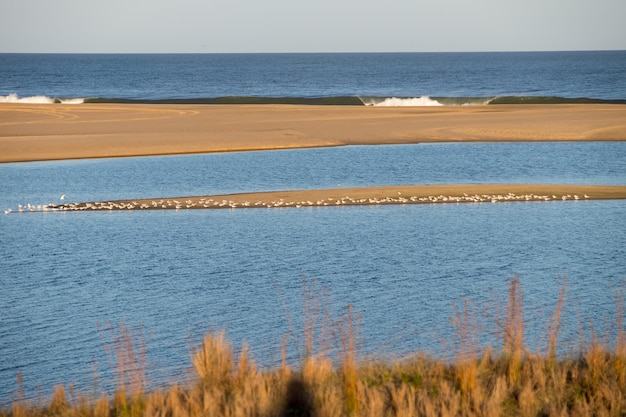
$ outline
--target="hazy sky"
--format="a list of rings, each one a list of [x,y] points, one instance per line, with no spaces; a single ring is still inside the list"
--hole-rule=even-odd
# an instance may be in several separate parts
[[[626,0],[106,0],[0,0],[0,52],[246,52],[473,51],[626,49]]]

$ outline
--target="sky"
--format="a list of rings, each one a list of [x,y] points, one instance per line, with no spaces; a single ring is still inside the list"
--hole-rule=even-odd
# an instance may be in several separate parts
[[[626,0],[106,0],[0,0],[0,52],[105,53],[178,53],[201,52],[213,53],[264,52],[440,52],[487,51],[600,50],[626,50]]]

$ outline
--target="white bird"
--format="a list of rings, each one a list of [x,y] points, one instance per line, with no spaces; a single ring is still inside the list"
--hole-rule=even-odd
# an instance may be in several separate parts
[[[62,194],[59,198],[60,200],[64,200],[65,198],[65,194]]]

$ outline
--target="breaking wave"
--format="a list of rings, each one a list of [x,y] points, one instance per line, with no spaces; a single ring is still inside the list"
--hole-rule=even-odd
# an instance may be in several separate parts
[[[626,104],[626,100],[610,100],[587,98],[569,98],[553,96],[505,96],[483,97],[436,97],[422,96],[420,97],[406,97],[402,98],[394,97],[387,98],[383,97],[360,97],[363,104],[369,106],[413,106],[476,106],[502,104]]]
[[[56,98],[42,95],[38,96],[20,97],[16,94],[10,94],[6,96],[0,96],[0,103],[58,104],[106,103],[119,104],[264,104],[354,106],[409,107],[432,106],[480,106],[498,104],[626,104],[626,99],[611,100],[588,98],[569,98],[554,96],[505,96],[483,97],[431,97],[426,95],[418,97],[345,96],[309,97],[271,97],[249,96],[229,96],[210,98],[170,98],[154,99],[132,98],[105,98],[101,97],[87,98]]]
[[[363,104],[371,106],[389,107],[420,106],[442,106],[443,104],[437,100],[431,98],[427,96],[420,96],[422,97],[408,98],[400,98],[394,97],[386,98],[381,101],[377,99],[373,99],[371,98],[363,100]]]
[[[0,103],[14,103],[37,104],[82,104],[85,100],[82,98],[70,98],[64,99],[60,98],[56,98],[40,95],[38,96],[20,97],[16,94],[13,93],[6,96],[0,96]]]

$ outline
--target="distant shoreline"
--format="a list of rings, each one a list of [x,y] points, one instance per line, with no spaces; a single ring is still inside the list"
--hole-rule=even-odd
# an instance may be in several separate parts
[[[450,142],[569,141],[626,141],[626,106],[618,104],[509,104],[465,106],[388,107],[267,104],[190,105],[158,104],[55,104],[51,105],[2,103],[0,107],[0,162],[18,162],[75,159],[166,155],[360,145]]]

